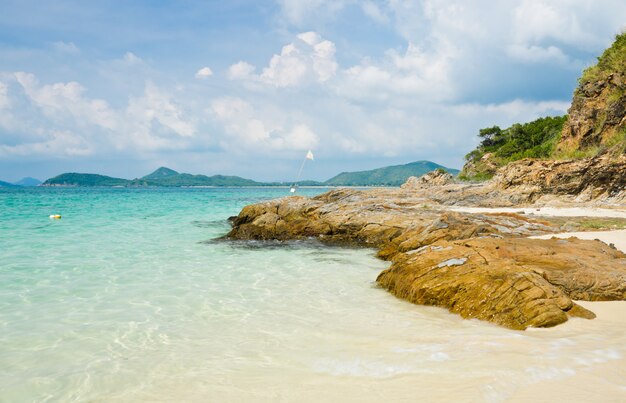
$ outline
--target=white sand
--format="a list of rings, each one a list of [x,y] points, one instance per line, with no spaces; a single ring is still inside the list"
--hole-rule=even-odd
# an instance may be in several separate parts
[[[527,215],[546,216],[571,217],[603,217],[626,218],[626,207],[613,209],[584,207],[566,208],[544,207],[530,207],[508,208],[493,208],[471,207],[451,207],[450,210],[459,212],[478,213],[522,213]]]
[[[518,390],[516,394],[511,397],[511,401],[520,402],[552,402],[556,401],[579,402],[626,402],[626,356],[615,356],[614,359],[595,364],[589,371],[578,371],[572,376],[565,378],[542,381],[535,384],[531,387]],[[624,329],[624,339],[626,343],[626,301],[592,302],[578,300],[579,304],[596,313],[597,318],[589,322],[599,334],[604,334],[610,329]],[[612,243],[619,249],[626,252],[626,230],[614,231],[578,232],[565,233],[535,237],[541,239],[548,239],[552,237],[564,238],[575,237],[582,239],[598,239],[608,244]],[[596,209],[558,209],[550,208],[547,215],[560,215],[555,213],[571,213],[575,211],[584,211],[584,214],[571,214],[573,215],[602,217],[622,217],[625,212]],[[576,326],[575,319],[561,326]],[[620,213],[623,215],[604,215]]]
[[[601,362],[596,362],[586,370],[577,370],[573,375],[542,380],[524,388],[520,388],[505,400],[513,402],[553,402],[557,401],[570,402],[626,402],[626,358],[623,354],[615,353],[611,358]],[[547,329],[547,331],[571,331],[575,334],[581,332],[590,338],[614,334],[626,343],[626,301],[592,302],[578,300],[579,304],[596,313],[597,317],[591,321],[574,319],[556,329]],[[520,208],[488,208],[454,207],[450,209],[454,211],[476,213],[523,213],[528,216],[601,217],[626,218],[626,205],[624,208],[608,209],[582,207],[568,208],[541,207],[537,208],[528,207]],[[626,252],[626,230],[616,230],[613,231],[577,232],[553,234],[536,237],[540,239],[576,237],[580,239],[598,239],[619,249]],[[528,331],[545,331],[537,329]]]

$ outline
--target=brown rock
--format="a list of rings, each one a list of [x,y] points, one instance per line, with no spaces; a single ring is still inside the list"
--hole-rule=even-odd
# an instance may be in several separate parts
[[[494,239],[490,238],[475,238],[470,240],[449,242],[440,241],[422,249],[397,255],[391,267],[380,274],[377,280],[380,285],[399,297],[418,304],[442,306],[464,317],[486,320],[515,329],[524,329],[528,327],[549,327],[565,322],[569,316],[593,318],[593,313],[575,304],[572,300],[626,299],[626,255],[612,249],[600,242],[583,241],[573,238],[565,241],[556,239],[544,240],[521,238]]]
[[[409,177],[405,183],[401,185],[401,188],[406,189],[412,189],[429,187],[436,186],[441,186],[449,184],[453,182],[453,176],[444,170],[442,169],[438,169],[430,172],[418,178],[414,176]]]
[[[567,320],[568,316],[592,318],[593,313],[573,303],[572,299],[595,300],[609,300],[626,299],[626,255],[598,241],[528,239],[523,237],[559,231],[559,227],[515,214],[469,214],[446,211],[424,202],[433,202],[414,190],[394,189],[359,190],[338,189],[313,198],[289,197],[245,207],[234,221],[234,227],[226,237],[237,239],[274,239],[283,240],[316,237],[326,243],[370,246],[379,248],[379,257],[393,261],[393,265],[378,276],[378,282],[395,295],[419,304],[442,306],[467,318],[478,318],[516,329],[554,326]]]
[[[541,160],[525,159],[511,163],[500,169],[493,179],[493,186],[507,192],[525,196],[527,200],[532,202],[546,195],[557,195],[574,196],[583,201],[590,200],[612,199],[614,201],[620,201],[626,199],[626,155],[613,157],[605,154],[597,157],[577,160]]]

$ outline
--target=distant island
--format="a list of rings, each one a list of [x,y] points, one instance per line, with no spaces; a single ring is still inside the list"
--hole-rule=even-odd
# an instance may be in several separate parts
[[[30,177],[25,177],[18,181],[13,183],[5,182],[7,181],[1,181],[0,179],[0,188],[3,187],[12,187],[10,188],[19,187],[24,187],[39,186],[42,182],[37,179]]]
[[[95,186],[108,187],[235,187],[258,186],[282,186],[291,185],[291,183],[271,182],[260,182],[235,176],[214,175],[210,176],[181,173],[166,167],[162,167],[143,177],[129,180],[96,174],[76,173],[65,173],[49,179],[40,185],[45,186],[70,186],[91,187]],[[384,167],[372,170],[355,172],[344,172],[324,182],[312,181],[301,181],[296,184],[302,186],[398,186],[403,183],[411,176],[419,176],[436,169],[442,169],[454,175],[458,174],[459,170],[448,168],[429,161],[416,161],[408,164]]]

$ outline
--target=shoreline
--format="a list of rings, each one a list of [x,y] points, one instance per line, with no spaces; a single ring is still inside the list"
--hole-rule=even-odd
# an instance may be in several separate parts
[[[233,228],[224,238],[240,240],[276,240],[281,241],[315,238],[326,244],[364,246],[378,249],[377,257],[392,262],[390,267],[379,274],[375,281],[393,295],[419,305],[441,306],[466,319],[480,319],[513,329],[522,330],[531,327],[552,327],[566,322],[573,317],[594,318],[594,313],[574,301],[623,300],[626,269],[621,263],[626,256],[612,245],[615,239],[621,245],[622,232],[610,233],[608,244],[586,240],[598,238],[596,232],[589,232],[583,237],[560,240],[554,235],[570,231],[581,231],[594,228],[587,225],[590,216],[621,220],[626,219],[626,211],[620,209],[536,207],[532,208],[483,208],[448,206],[428,197],[427,187],[419,191],[413,189],[375,190],[336,189],[313,198],[287,197],[246,206],[232,221]],[[603,228],[622,227],[609,221]],[[441,193],[446,193],[447,187],[435,187]],[[555,217],[573,217],[566,221]]]

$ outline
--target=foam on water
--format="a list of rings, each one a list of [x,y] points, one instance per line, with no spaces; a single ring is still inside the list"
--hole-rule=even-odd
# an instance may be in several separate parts
[[[226,219],[246,204],[285,195],[285,189],[180,189],[176,190],[82,189],[33,189],[0,191],[0,252],[0,401],[379,401],[454,400],[503,402],[518,391],[543,380],[571,378],[609,362],[624,362],[626,347],[624,330],[598,321],[574,320],[556,329],[516,332],[477,321],[465,321],[443,309],[410,305],[375,286],[374,279],[389,264],[375,259],[371,250],[326,247],[315,242],[253,243],[210,241],[228,231]],[[51,222],[49,214],[60,213],[64,218]]]

